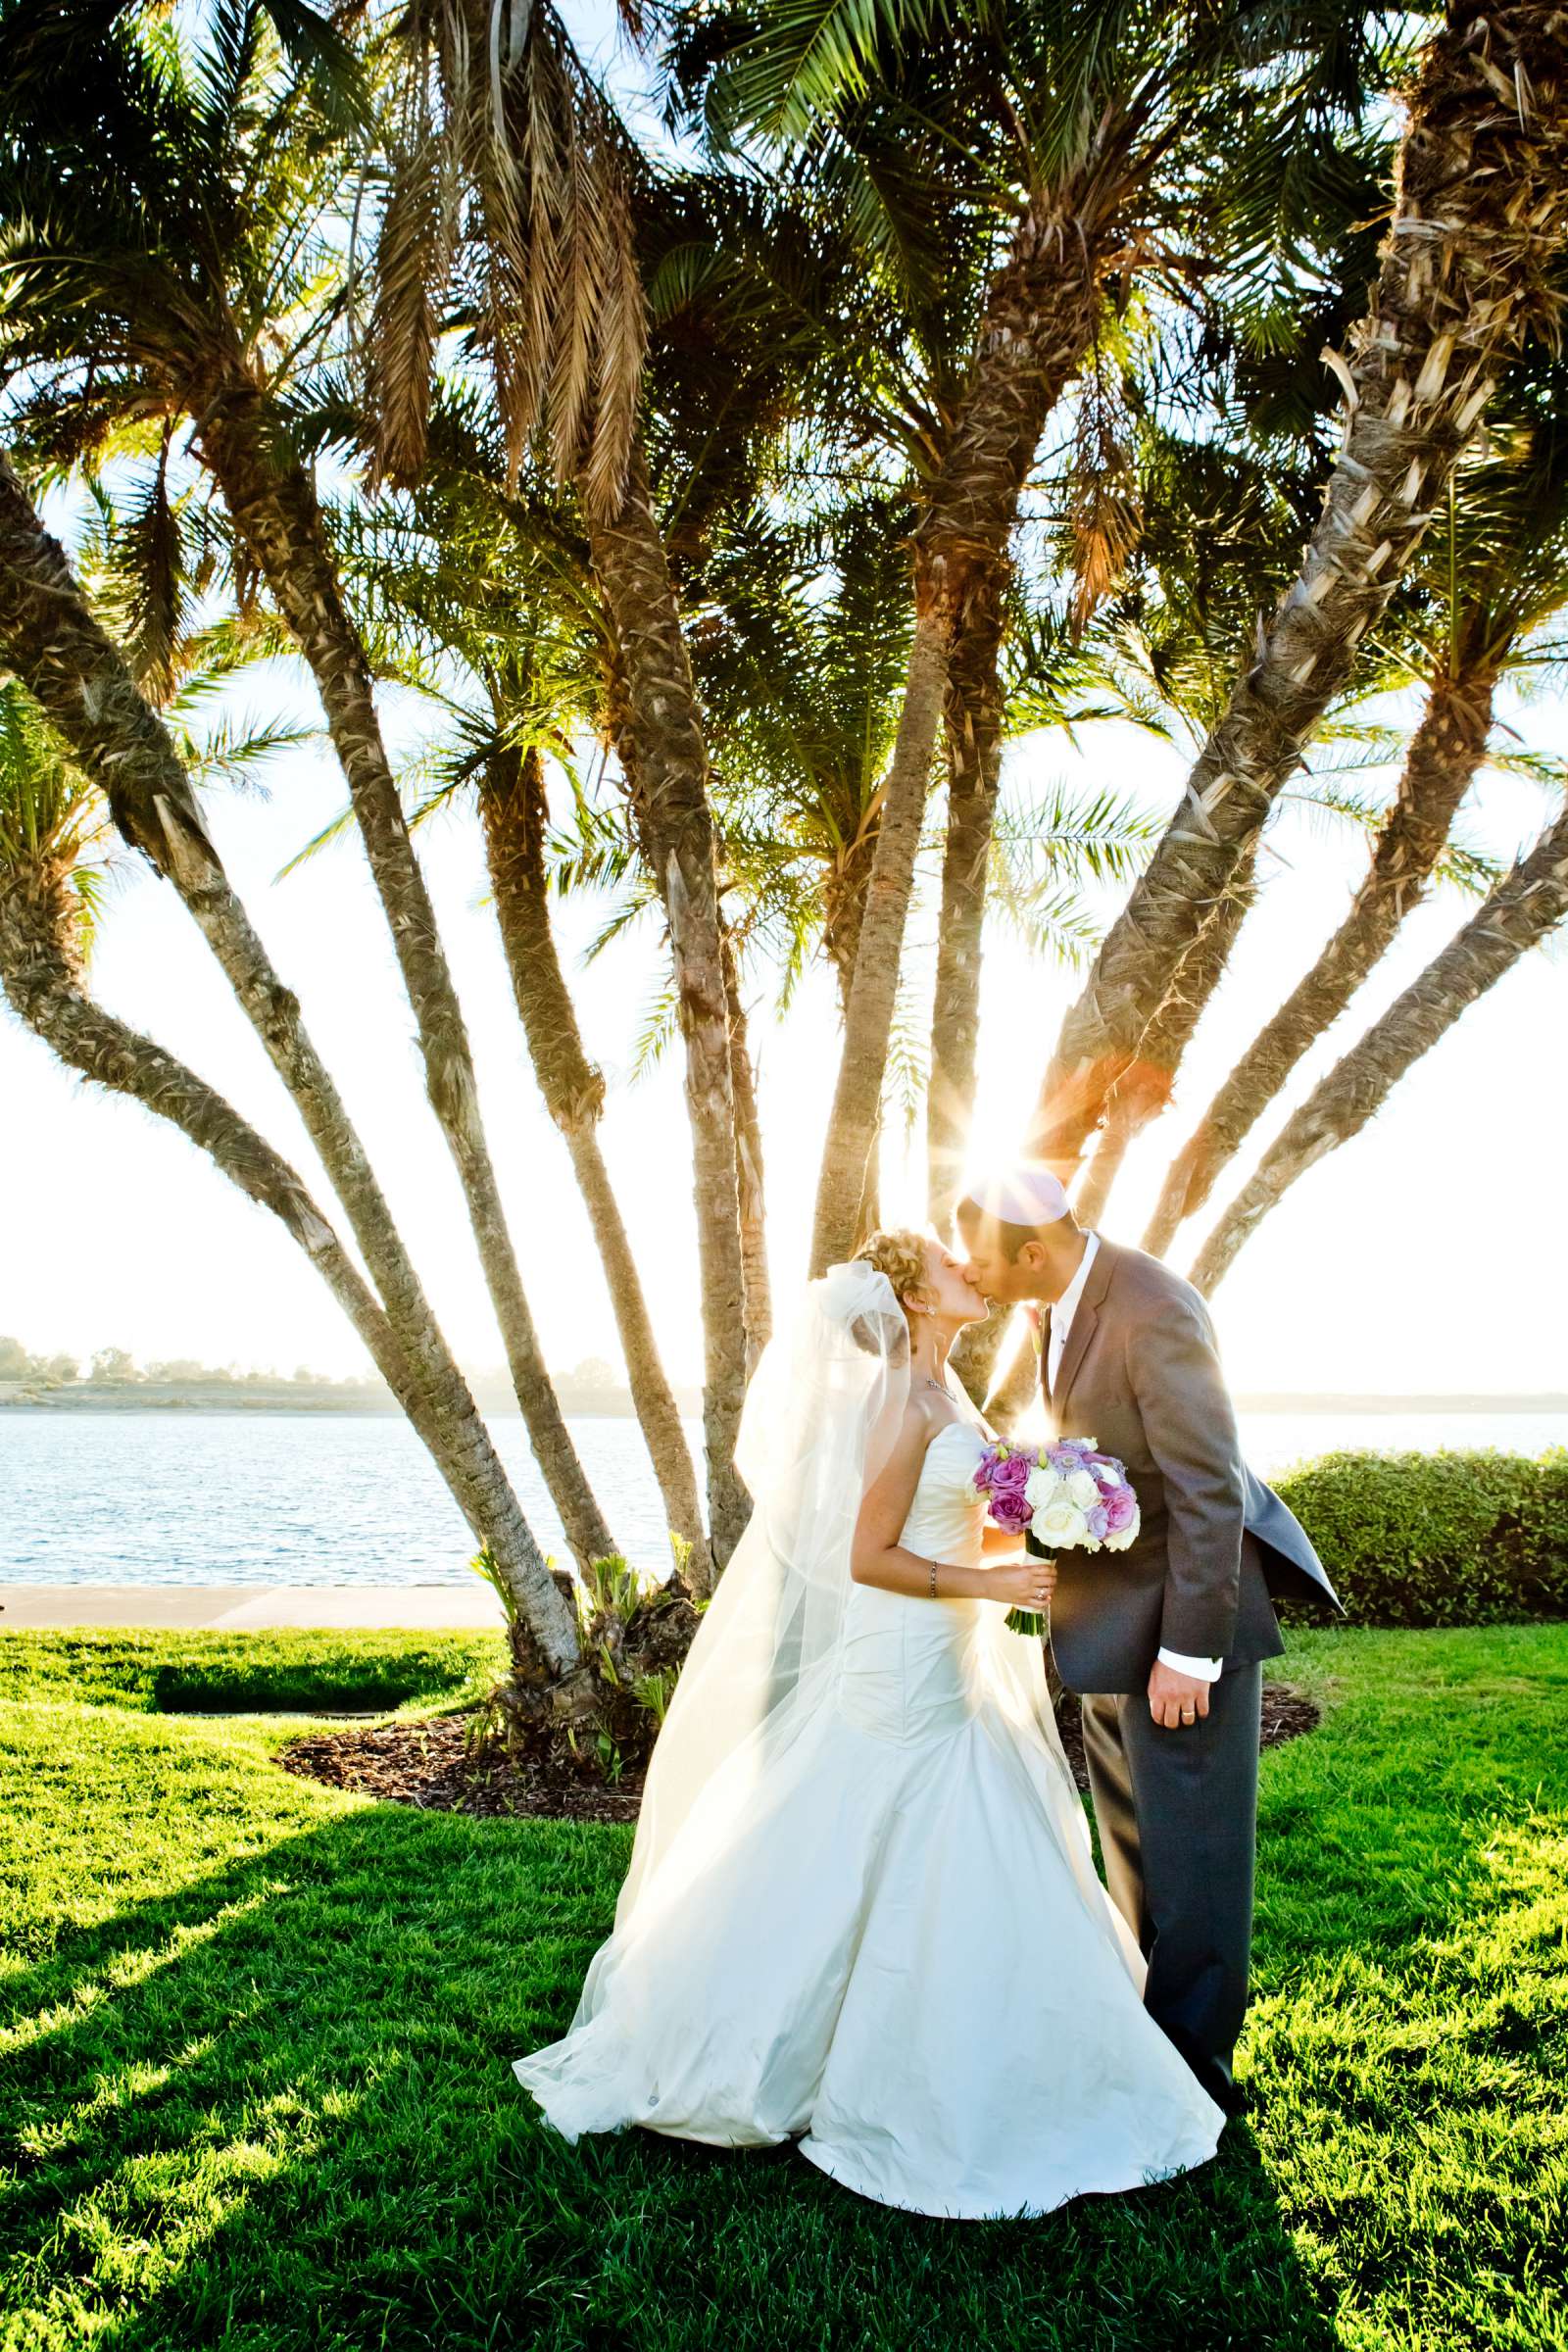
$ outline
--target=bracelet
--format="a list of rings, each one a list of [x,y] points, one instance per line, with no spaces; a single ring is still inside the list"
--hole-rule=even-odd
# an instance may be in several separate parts
[[[938,1597],[937,1584],[938,1564],[934,1559],[930,1564],[929,1575],[929,1596],[933,1599]]]

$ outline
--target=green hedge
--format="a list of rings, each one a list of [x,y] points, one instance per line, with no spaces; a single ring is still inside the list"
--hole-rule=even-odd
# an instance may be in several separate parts
[[[1488,1451],[1333,1453],[1296,1467],[1271,1481],[1316,1545],[1351,1623],[1369,1626],[1437,1627],[1568,1618],[1568,1449],[1556,1448],[1538,1458]]]

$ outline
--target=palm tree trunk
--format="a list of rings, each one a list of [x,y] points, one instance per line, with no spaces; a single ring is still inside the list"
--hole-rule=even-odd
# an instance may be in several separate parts
[[[1179,967],[1170,995],[1147,1031],[1139,1057],[1124,1073],[1110,1099],[1096,1149],[1080,1180],[1074,1210],[1081,1224],[1099,1223],[1131,1147],[1143,1130],[1168,1107],[1177,1071],[1200,1021],[1228,965],[1232,947],[1254,901],[1256,864],[1261,843],[1260,834],[1245,849],[1222,901],[1210,914]]]
[[[1092,1153],[1082,1169],[1073,1199],[1073,1213],[1079,1225],[1087,1229],[1097,1228],[1103,1216],[1114,1184],[1121,1171],[1128,1151],[1142,1124],[1136,1095],[1124,1087],[1112,1098]]]
[[[991,288],[969,380],[914,539],[915,616],[898,735],[886,780],[836,1089],[820,1172],[811,1253],[813,1273],[851,1251],[874,1142],[916,852],[954,649],[965,640],[971,613],[1001,609],[1007,569],[1006,547],[1044,422],[1092,346],[1102,275],[1112,255],[1118,206],[1127,189],[1132,123],[1118,114],[1099,125],[1087,156],[1051,194],[1036,198],[1023,214],[1006,263]]]
[[[705,1348],[705,1427],[710,1554],[696,1563],[699,1584],[708,1591],[729,1557],[751,1512],[733,1458],[747,1373],[744,1268],[737,1185],[734,1094],[706,736],[667,560],[653,506],[641,437],[633,443],[621,506],[607,519],[588,497],[582,501],[592,560],[614,633],[630,759],[625,762],[644,847],[662,893],[670,934],[686,1060],[686,1096],[692,1137]]]
[[[1348,396],[1343,444],[1300,573],[1284,596],[1191,775],[1181,804],[1066,1020],[1043,1084],[1033,1141],[1040,1154],[1070,1171],[1111,1090],[1133,1062],[1208,907],[1218,902],[1328,706],[1349,678],[1359,638],[1381,615],[1505,366],[1536,318],[1551,317],[1547,280],[1568,220],[1568,95],[1561,13],[1546,0],[1484,10],[1477,0],[1454,0],[1410,99],[1395,209],[1371,304],[1340,368]]]
[[[771,1336],[772,1315],[766,1245],[765,1187],[760,1124],[746,1012],[740,990],[740,972],[732,934],[726,925],[721,932],[729,1030],[732,1091],[735,1109],[735,1149],[749,1373]]]
[[[822,945],[838,990],[840,1021],[847,1021],[867,884],[872,866],[881,795],[863,816],[858,833],[845,847],[836,865],[824,876]]]
[[[197,400],[199,449],[222,492],[233,523],[255,560],[316,680],[418,1030],[427,1095],[457,1165],[514,1385],[535,1455],[576,1559],[584,1568],[617,1550],[579,1462],[547,1369],[524,1293],[482,1123],[466,1025],[379,728],[368,663],[342,598],[313,484],[287,451],[260,394],[245,381],[228,380]]]
[[[1201,1208],[1257,1119],[1280,1092],[1304,1054],[1341,1015],[1426,890],[1459,806],[1484,761],[1500,655],[1494,646],[1484,660],[1465,665],[1445,650],[1430,678],[1426,708],[1410,743],[1398,792],[1375,845],[1370,867],[1344,920],[1314,964],[1235,1065],[1169,1171],[1143,1246],[1155,1254],[1164,1254],[1182,1222]]]
[[[1004,625],[1000,584],[988,579],[984,594],[978,587],[951,650],[945,707],[949,793],[927,1102],[928,1214],[937,1231],[945,1231],[956,1201],[973,1110],[984,914],[1005,713],[998,671]]]
[[[452,1462],[462,1465],[466,1513],[494,1558],[538,1659],[516,1661],[523,1677],[566,1676],[580,1662],[575,1618],[550,1574],[465,1382],[440,1333],[356,1132],[301,1020],[298,1002],[272,968],[209,837],[185,773],[167,732],[137,691],[121,656],[90,613],[59,545],[45,532],[7,461],[0,456],[0,646],[83,769],[102,789],[122,837],[177,889],[297,1106],[347,1214],[410,1366],[421,1384]]]
[[[947,623],[935,608],[917,614],[897,741],[883,792],[873,859],[862,909],[838,1076],[821,1160],[810,1254],[812,1276],[850,1256],[863,1234],[861,1219],[875,1187],[873,1163],[877,1148],[882,1089],[900,974],[904,937],[947,668]]]
[[[1191,1280],[1207,1296],[1221,1281],[1243,1246],[1298,1178],[1366,1125],[1406,1071],[1438,1043],[1465,1009],[1568,916],[1568,815],[1565,811],[1514,867],[1456,936],[1323,1081],[1288,1123],[1209,1238],[1192,1270]]]
[[[662,1363],[639,1274],[597,1136],[605,1096],[603,1076],[587,1059],[551,926],[544,854],[545,800],[541,757],[534,746],[519,754],[508,746],[491,757],[481,777],[479,807],[488,866],[514,999],[545,1103],[567,1146],[604,1267],[634,1404],[658,1481],[669,1528],[689,1551],[700,1555],[706,1547],[696,1478],[676,1400]]]

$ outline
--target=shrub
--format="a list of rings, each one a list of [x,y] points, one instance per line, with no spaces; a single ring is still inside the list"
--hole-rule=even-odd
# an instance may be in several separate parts
[[[1272,1483],[1313,1541],[1351,1622],[1369,1626],[1436,1627],[1568,1618],[1568,1449],[1555,1448],[1540,1458],[1487,1451],[1333,1453],[1296,1467]]]

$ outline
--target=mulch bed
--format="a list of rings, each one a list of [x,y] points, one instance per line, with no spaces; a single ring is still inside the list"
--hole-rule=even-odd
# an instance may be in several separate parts
[[[612,1786],[591,1775],[591,1768],[564,1763],[508,1763],[504,1758],[478,1764],[466,1754],[471,1716],[456,1716],[350,1727],[294,1740],[277,1754],[283,1769],[336,1787],[424,1809],[458,1811],[480,1817],[528,1816],[609,1822],[634,1822],[639,1811],[644,1774],[629,1769]]]
[[[278,1753],[283,1769],[325,1784],[423,1809],[459,1811],[478,1817],[544,1817],[605,1822],[634,1822],[640,1806],[644,1774],[629,1770],[611,1786],[565,1764],[473,1763],[466,1754],[467,1715],[369,1726],[355,1725],[295,1740]],[[1261,1746],[1266,1749],[1314,1730],[1321,1710],[1300,1691],[1283,1683],[1264,1683]],[[1078,1701],[1066,1694],[1059,1719],[1064,1748],[1081,1790],[1087,1788]]]

